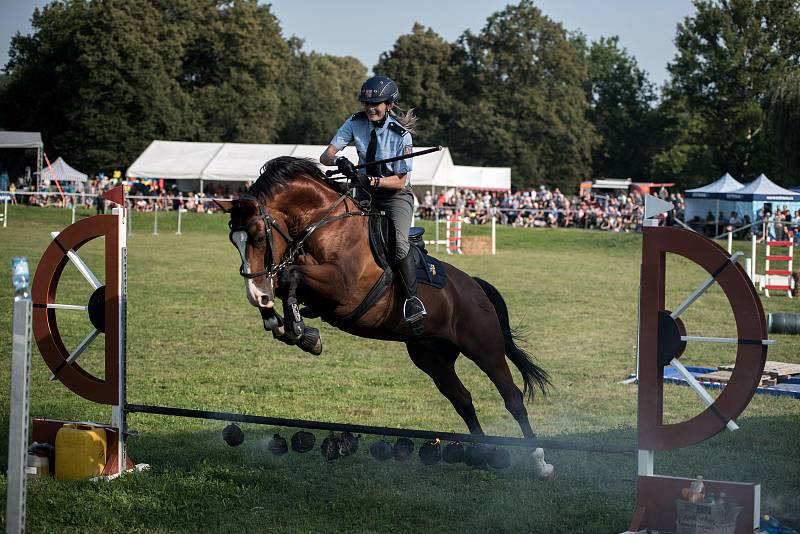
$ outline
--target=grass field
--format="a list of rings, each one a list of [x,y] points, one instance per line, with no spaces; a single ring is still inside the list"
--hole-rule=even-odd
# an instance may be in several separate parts
[[[537,482],[524,452],[512,449],[513,467],[502,471],[473,470],[462,464],[425,467],[418,461],[377,463],[365,451],[376,438],[366,437],[356,456],[327,464],[318,452],[273,457],[265,446],[276,430],[288,439],[293,431],[245,425],[246,442],[230,449],[219,436],[223,423],[134,414],[128,424],[141,434],[128,443],[135,460],[152,464],[152,471],[106,484],[36,479],[28,487],[28,527],[31,532],[131,531],[140,532],[492,532],[607,533],[625,531],[634,508],[635,458],[550,450],[546,458],[556,466],[556,481]],[[184,216],[182,236],[176,236],[174,214],[159,215],[159,236],[152,235],[152,214],[135,213],[129,245],[128,402],[231,411],[288,417],[463,432],[463,423],[427,377],[412,365],[401,344],[354,338],[321,324],[326,351],[318,358],[272,340],[262,329],[258,313],[246,302],[234,249],[227,240],[226,218],[221,215]],[[498,228],[498,256],[447,257],[456,267],[494,283],[508,301],[513,325],[525,327],[531,352],[554,379],[551,392],[528,405],[533,425],[541,437],[626,445],[635,443],[636,387],[617,384],[635,369],[636,302],[641,243],[640,235],[561,230]],[[657,474],[762,482],[762,509],[796,528],[800,527],[800,401],[757,396],[739,420],[741,431],[719,435],[700,446],[655,455]],[[0,350],[5,362],[0,371],[0,462],[6,462],[11,312],[10,257],[27,255],[33,269],[50,240],[49,232],[69,225],[69,211],[10,208],[9,227],[0,231]],[[109,410],[76,397],[59,384],[46,381],[49,373],[34,345],[31,415],[104,422]],[[457,366],[486,432],[516,436],[520,433],[490,381],[464,357]],[[713,288],[683,315],[689,335],[734,336],[732,316],[721,290]],[[697,265],[671,258],[667,302],[672,308],[707,277]],[[702,410],[699,401],[687,387],[665,386],[668,422],[682,421]],[[682,359],[687,364],[733,363],[733,347],[692,345]],[[84,303],[91,289],[70,265],[60,285],[59,302]],[[82,312],[63,312],[58,321],[70,347],[88,333],[88,322]],[[779,342],[770,349],[770,360],[800,363],[800,337],[774,336]],[[776,296],[762,301],[767,312],[800,310],[798,301]],[[80,254],[100,274],[103,249],[92,242]],[[100,342],[80,358],[83,366],[99,372]],[[466,227],[465,235],[486,235],[488,228]]]

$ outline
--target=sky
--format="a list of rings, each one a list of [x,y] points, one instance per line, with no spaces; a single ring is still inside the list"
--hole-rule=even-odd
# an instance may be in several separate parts
[[[286,37],[294,35],[304,40],[304,50],[343,56],[354,56],[371,70],[382,52],[390,50],[398,36],[409,33],[415,21],[431,28],[448,41],[455,41],[465,30],[480,31],[489,15],[504,8],[510,0],[395,0],[390,2],[341,0],[337,3],[326,0],[273,0],[271,4]],[[535,0],[535,4],[550,18],[562,23],[568,31],[581,31],[591,40],[618,35],[621,46],[634,56],[651,81],[660,86],[668,77],[666,66],[675,54],[674,40],[677,23],[695,12],[691,0],[611,0],[604,2],[593,0]],[[46,4],[48,0],[0,0],[0,65],[6,65],[11,37],[18,31],[24,34],[31,32],[30,18],[35,8]]]

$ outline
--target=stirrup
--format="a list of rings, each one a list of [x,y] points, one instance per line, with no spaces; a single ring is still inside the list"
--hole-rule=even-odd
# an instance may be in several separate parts
[[[414,296],[406,299],[403,309],[404,313],[405,320],[410,323],[420,321],[427,313],[425,307],[421,300],[418,297]],[[415,302],[418,304],[421,309],[415,313],[409,316],[408,311],[409,306]]]

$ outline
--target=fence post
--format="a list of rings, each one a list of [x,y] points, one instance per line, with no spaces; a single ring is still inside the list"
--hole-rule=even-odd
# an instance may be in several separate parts
[[[158,212],[159,208],[158,204],[154,204],[154,224],[153,235],[158,235]]]
[[[434,210],[435,214],[435,251],[437,251],[438,253],[439,247],[439,208],[437,205]]]
[[[491,248],[491,254],[496,256],[496,213],[492,213],[491,219],[491,237],[492,241]],[[494,208],[491,210],[494,212]]]

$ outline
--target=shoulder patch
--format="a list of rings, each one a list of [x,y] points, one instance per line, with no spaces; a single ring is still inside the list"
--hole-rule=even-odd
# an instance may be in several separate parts
[[[396,133],[402,137],[407,133],[407,131],[404,127],[399,124],[395,122],[391,122],[388,124],[388,128],[395,133]]]
[[[367,114],[363,111],[355,113],[351,116],[351,120],[354,121],[363,120],[367,119]]]

